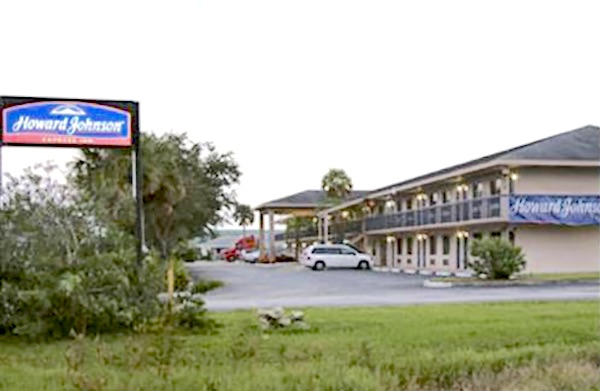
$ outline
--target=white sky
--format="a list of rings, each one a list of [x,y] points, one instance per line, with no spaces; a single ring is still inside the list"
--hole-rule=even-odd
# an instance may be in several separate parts
[[[408,1],[344,0],[134,1],[0,0],[1,28],[0,95],[19,95],[136,100],[140,102],[142,130],[188,132],[195,141],[213,141],[221,152],[233,151],[244,173],[238,192],[240,201],[254,205],[306,189],[319,188],[322,175],[331,167],[346,169],[358,189],[372,189],[557,133],[589,124],[600,125],[600,58],[598,26],[600,1]],[[43,160],[68,161],[74,150],[5,148],[4,168],[13,172]]]

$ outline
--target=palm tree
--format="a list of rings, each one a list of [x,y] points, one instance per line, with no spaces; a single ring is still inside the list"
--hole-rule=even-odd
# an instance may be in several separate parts
[[[246,226],[251,225],[254,221],[254,213],[252,209],[249,205],[242,204],[238,204],[234,212],[233,216],[236,221],[243,229],[243,236],[246,237]]]
[[[346,172],[341,169],[330,169],[324,176],[322,179],[321,184],[322,189],[327,193],[327,198],[331,201],[338,202],[347,197],[352,192],[353,186],[352,181]]]
[[[322,190],[326,192],[327,196],[326,203],[329,206],[337,204],[341,202],[351,194],[353,188],[353,184],[351,179],[345,171],[341,169],[330,169],[322,179],[321,184]],[[345,227],[342,227],[343,219],[340,221],[334,214],[333,221],[337,236],[341,241],[345,236]]]

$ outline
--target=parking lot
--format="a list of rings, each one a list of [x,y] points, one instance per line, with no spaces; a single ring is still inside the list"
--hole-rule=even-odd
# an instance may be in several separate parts
[[[239,263],[213,262],[197,262],[189,265],[193,277],[216,279],[224,282],[225,286],[206,295],[206,307],[213,310],[227,310],[269,307],[273,306],[296,307],[327,306],[336,307],[351,306],[398,305],[433,303],[520,300],[549,300],[598,299],[599,295],[598,285],[570,285],[534,287],[468,288],[433,289],[423,287],[424,276],[352,270],[329,270],[317,272],[305,268],[295,263],[268,265],[255,265]]]

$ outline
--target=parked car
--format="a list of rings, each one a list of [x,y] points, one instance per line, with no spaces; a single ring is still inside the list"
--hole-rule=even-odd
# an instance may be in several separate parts
[[[320,244],[318,245],[312,245],[306,248],[302,253],[300,257],[300,263],[303,265],[319,271],[328,268],[356,268],[364,270],[372,269],[373,261],[371,256],[358,251],[350,246],[343,244],[334,244],[330,245]]]
[[[243,261],[250,263],[257,263],[260,255],[260,250],[253,250],[255,251],[251,251],[245,252],[247,251],[242,252],[241,257]]]
[[[294,262],[295,258],[287,252],[285,248],[277,248],[276,251],[276,262]],[[260,250],[256,250],[249,252],[242,252],[241,257],[245,262],[252,263],[258,263],[260,255]],[[268,256],[270,250],[266,249],[266,255]]]

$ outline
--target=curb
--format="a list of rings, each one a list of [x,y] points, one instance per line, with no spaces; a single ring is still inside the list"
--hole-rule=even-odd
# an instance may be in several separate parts
[[[428,288],[445,288],[462,287],[485,288],[496,288],[519,287],[533,287],[575,285],[588,286],[594,286],[600,284],[600,281],[588,280],[555,281],[535,281],[527,282],[513,281],[506,283],[496,283],[484,282],[486,281],[472,283],[464,282],[453,282],[433,281],[428,279],[423,282],[423,287]]]
[[[425,280],[423,284],[424,288],[436,288],[438,289],[451,288],[454,286],[452,282],[438,282],[429,280]]]

